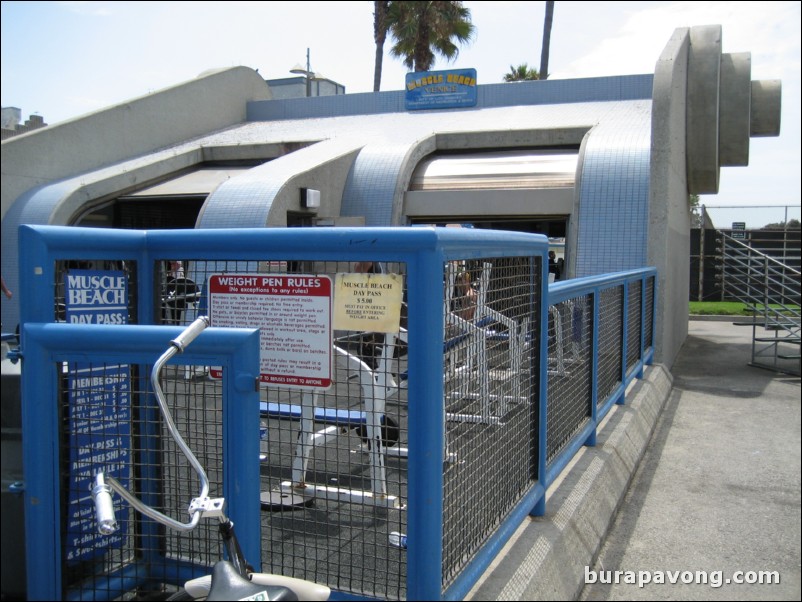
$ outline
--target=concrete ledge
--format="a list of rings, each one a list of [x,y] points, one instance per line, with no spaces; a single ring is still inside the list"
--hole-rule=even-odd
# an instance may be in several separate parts
[[[781,113],[782,81],[778,80],[759,80],[751,82],[750,129],[750,135],[754,137],[770,136],[775,137],[780,135]]]
[[[719,160],[721,166],[748,166],[751,120],[751,53],[721,53],[719,112],[720,125],[719,138]]]
[[[691,314],[689,316],[689,320],[698,321],[709,321],[736,322],[743,321],[751,317],[745,314],[743,316],[727,315],[719,315]]]
[[[496,560],[465,599],[470,600],[575,600],[583,588],[585,566],[592,566],[649,442],[656,423],[672,388],[672,376],[661,364],[645,368],[643,379],[635,381],[628,392],[626,405],[613,407],[597,436],[597,447],[583,449],[547,493],[547,511],[545,516],[528,518],[519,528]]]

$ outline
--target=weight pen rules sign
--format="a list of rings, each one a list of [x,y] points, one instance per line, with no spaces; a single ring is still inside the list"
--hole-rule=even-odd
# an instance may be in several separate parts
[[[332,358],[333,330],[381,332],[398,332],[402,300],[402,280],[401,275],[343,273],[337,274],[335,287],[328,275],[313,275],[215,274],[209,278],[210,318],[213,326],[249,327],[260,329],[261,354],[260,361],[260,381],[265,384],[317,390],[329,388],[332,383]],[[212,376],[221,377],[220,370],[212,370]]]
[[[330,277],[310,275],[216,274],[209,277],[209,304],[211,324],[217,326],[260,328],[260,381],[268,385],[284,386],[317,390],[326,389],[332,385],[332,343],[331,310],[332,283]],[[212,376],[219,377],[221,371],[212,369]]]

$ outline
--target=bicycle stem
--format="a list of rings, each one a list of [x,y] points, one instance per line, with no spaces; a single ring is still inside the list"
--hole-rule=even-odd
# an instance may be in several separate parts
[[[204,469],[178,431],[172,416],[165,402],[163,390],[159,382],[159,374],[164,364],[175,355],[180,352],[195,339],[199,333],[209,325],[209,317],[203,316],[197,319],[183,332],[171,342],[172,347],[163,353],[161,357],[155,363],[151,372],[151,383],[160,409],[166,423],[167,428],[180,450],[188,460],[198,475],[201,481],[201,494],[197,497],[204,498],[208,497],[209,487],[209,481]]]
[[[98,529],[101,534],[108,535],[113,533],[118,529],[111,500],[111,490],[115,491],[132,506],[141,513],[172,529],[180,531],[190,531],[196,527],[204,512],[200,511],[193,512],[190,522],[182,523],[148,506],[131,493],[113,476],[107,476],[101,471],[96,475],[95,484],[92,490],[92,496],[95,501]],[[201,492],[197,499],[207,499],[209,491],[209,481],[204,469],[182,437],[164,400],[164,393],[159,381],[159,375],[162,368],[172,357],[181,352],[210,324],[207,316],[201,316],[194,321],[175,339],[171,341],[171,347],[161,355],[155,363],[151,372],[151,382],[157,402],[170,434],[197,474],[201,483]],[[228,520],[222,515],[221,521]]]

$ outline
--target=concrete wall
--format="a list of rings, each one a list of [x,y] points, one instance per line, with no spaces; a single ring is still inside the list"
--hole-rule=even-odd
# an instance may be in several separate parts
[[[56,124],[2,142],[3,183],[1,200],[3,218],[13,202],[30,189],[148,152],[244,121],[247,102],[271,99],[270,92],[264,80],[253,70],[243,66],[203,73],[195,79],[82,117]],[[40,143],[42,135],[47,137],[47,144]]]
[[[690,249],[690,217],[686,162],[686,113],[688,57],[690,42],[688,27],[675,30],[656,65],[652,111],[652,152],[649,203],[648,238],[648,264],[656,267],[658,272],[657,293],[657,306],[655,318],[655,340],[660,342],[655,351],[655,361],[671,366],[688,332],[688,303],[687,299]]]
[[[659,273],[655,337],[662,343],[656,348],[656,360],[670,367],[687,335],[691,216],[688,195],[718,193],[721,166],[748,165],[750,136],[779,136],[781,87],[778,81],[751,81],[751,57],[749,53],[722,54],[722,26],[708,25],[676,29],[656,64],[652,108],[652,154],[649,205],[649,239],[648,264],[657,267]]]

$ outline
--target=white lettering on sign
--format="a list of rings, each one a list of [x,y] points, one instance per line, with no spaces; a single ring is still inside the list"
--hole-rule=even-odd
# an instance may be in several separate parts
[[[65,292],[66,322],[73,324],[125,324],[128,320],[128,302],[127,279],[121,271],[82,270],[74,269],[65,275]]]

